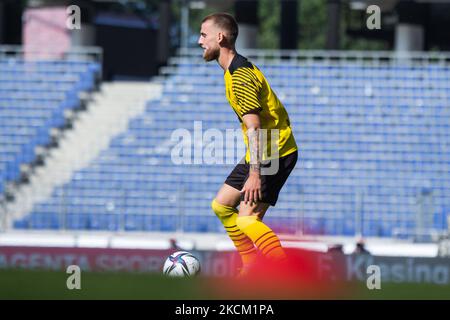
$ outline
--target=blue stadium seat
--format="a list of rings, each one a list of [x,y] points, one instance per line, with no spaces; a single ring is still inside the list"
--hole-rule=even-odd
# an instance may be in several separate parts
[[[44,145],[50,143],[50,129],[62,126],[65,122],[63,110],[79,106],[78,92],[92,90],[94,84],[93,79],[100,69],[99,63],[62,61],[43,61],[31,62],[13,58],[1,58],[0,63],[0,158],[3,162],[0,166],[0,194],[4,191],[5,185],[10,181],[18,179],[20,175],[20,165],[35,160],[35,146]],[[36,228],[43,227],[36,219]],[[19,224],[22,228],[25,224]]]
[[[450,92],[450,68],[446,66],[367,66],[355,64],[327,65],[323,63],[286,63],[259,65],[290,114],[293,129],[300,151],[299,162],[280,195],[278,204],[267,216],[268,223],[278,232],[332,235],[353,235],[360,231],[366,236],[390,237],[398,230],[414,231],[418,197],[423,187],[431,187],[434,203],[431,228],[446,229],[446,215],[450,213],[450,113],[447,105]],[[171,159],[172,147],[176,144],[169,138],[176,129],[184,128],[194,135],[194,121],[202,121],[203,131],[212,128],[222,130],[239,128],[239,124],[225,98],[221,70],[215,66],[188,61],[177,66],[164,83],[161,100],[149,102],[144,113],[130,121],[127,131],[116,137],[91,165],[77,172],[69,183],[56,189],[47,203],[55,206],[65,194],[66,228],[79,230],[174,231],[180,229],[189,232],[224,232],[210,208],[210,202],[233,167],[233,163],[216,165],[174,164]],[[50,113],[48,109],[26,117],[42,119],[47,127],[59,123],[58,112],[77,103],[75,91],[92,85],[94,71],[98,71],[98,66],[74,63],[68,67],[58,62],[44,82],[58,83],[55,76],[60,68],[65,68],[67,77],[61,85],[37,98],[59,111]],[[8,86],[16,86],[26,65],[17,64],[1,70],[15,75],[12,84],[0,82],[0,106],[9,100],[26,109],[30,107],[28,92],[41,91],[42,75],[38,74],[27,79],[26,91],[8,95]],[[21,136],[13,135],[10,130],[0,131],[0,135],[13,136],[20,143],[33,142],[24,153],[28,156],[33,154],[32,147],[45,139],[45,132],[38,130],[25,130]],[[16,228],[35,227],[34,219],[16,221]],[[39,216],[49,228],[62,224],[53,218]],[[16,162],[7,160],[0,167],[17,172]],[[30,216],[44,214],[42,207],[36,206]],[[356,216],[362,216],[362,229],[357,231]],[[199,95],[196,89],[200,84],[206,93]],[[71,98],[70,102],[60,97],[63,91]],[[51,122],[40,118],[44,113]],[[239,156],[243,156],[243,150],[239,148]]]

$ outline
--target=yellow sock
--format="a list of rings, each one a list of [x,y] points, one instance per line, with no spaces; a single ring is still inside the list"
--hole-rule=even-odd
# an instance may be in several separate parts
[[[216,214],[223,225],[228,235],[233,242],[236,248],[240,255],[243,264],[249,264],[254,261],[257,255],[257,251],[253,244],[252,240],[243,233],[238,227],[236,223],[236,220],[238,216],[238,212],[236,208],[231,207],[222,205],[214,199],[211,204],[213,210]]]
[[[236,223],[239,228],[243,232],[252,240],[255,245],[265,257],[275,260],[281,260],[287,257],[282,247],[279,239],[275,233],[265,224],[256,216],[243,216],[236,218]]]

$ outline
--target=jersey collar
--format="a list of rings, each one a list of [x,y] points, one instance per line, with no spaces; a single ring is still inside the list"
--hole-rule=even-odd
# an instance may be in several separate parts
[[[231,75],[232,75],[235,70],[240,67],[244,66],[248,66],[249,62],[248,62],[247,58],[244,57],[237,53],[236,54],[234,57],[227,70],[228,70]]]

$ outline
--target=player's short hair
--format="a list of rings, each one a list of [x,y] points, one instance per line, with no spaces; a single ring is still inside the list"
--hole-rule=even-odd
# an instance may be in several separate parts
[[[231,44],[234,45],[238,36],[238,25],[234,17],[231,15],[227,13],[219,12],[221,13],[214,13],[207,16],[202,20],[202,24],[203,23],[211,19],[214,23],[216,25],[227,32],[228,36],[229,36],[228,39]]]

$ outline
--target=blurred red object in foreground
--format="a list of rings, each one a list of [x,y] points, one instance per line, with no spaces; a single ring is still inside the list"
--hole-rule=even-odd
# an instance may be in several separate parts
[[[293,249],[286,249],[287,259],[282,261],[271,261],[262,257],[258,258],[248,271],[245,276],[239,277],[216,279],[209,284],[216,293],[220,293],[224,298],[243,299],[333,299],[341,295],[342,291],[346,287],[343,282],[342,265],[342,260],[338,257],[305,250]],[[327,262],[327,268],[320,268],[323,263],[324,258]]]

